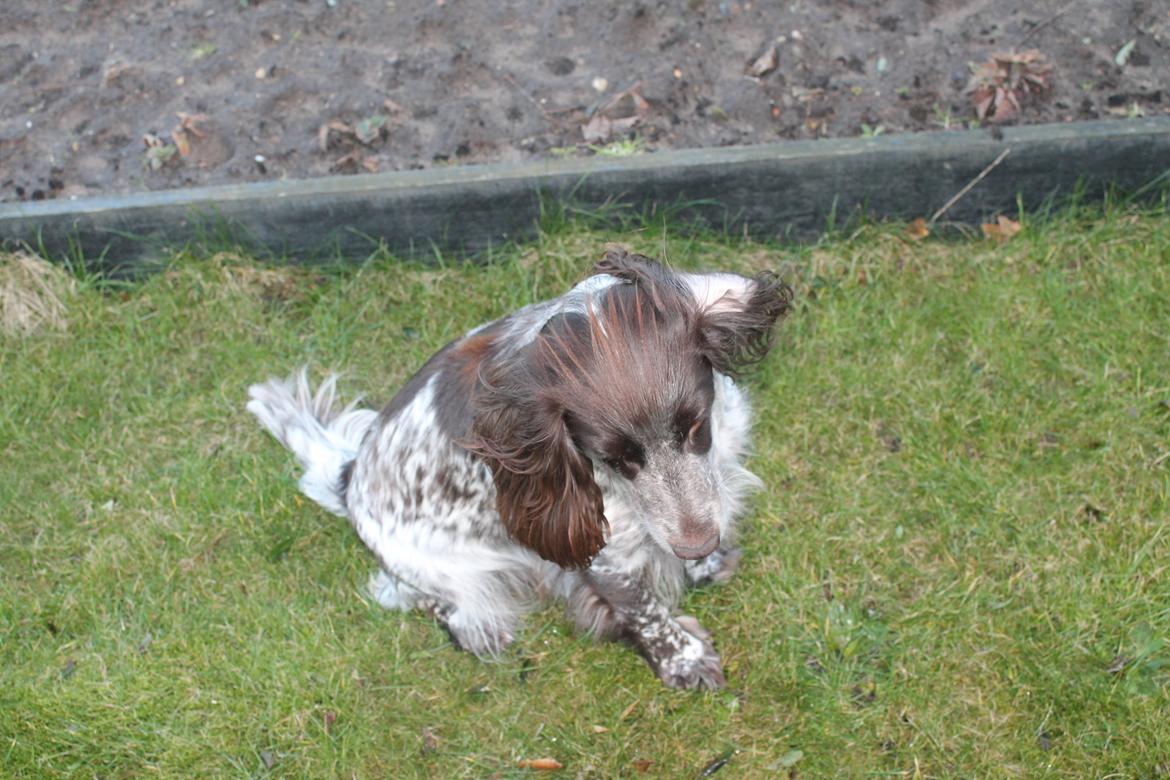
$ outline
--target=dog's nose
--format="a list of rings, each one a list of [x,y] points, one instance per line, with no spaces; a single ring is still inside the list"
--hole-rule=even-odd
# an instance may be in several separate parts
[[[720,541],[720,534],[717,528],[709,537],[704,540],[700,536],[696,542],[689,538],[685,538],[670,544],[675,555],[680,558],[690,560],[706,557],[716,550]]]

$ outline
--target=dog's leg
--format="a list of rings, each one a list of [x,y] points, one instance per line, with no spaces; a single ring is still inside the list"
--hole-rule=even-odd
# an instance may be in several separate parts
[[[736,571],[742,552],[737,548],[728,549],[720,548],[710,555],[702,559],[685,562],[685,570],[688,581],[693,587],[699,587],[710,584],[721,584],[729,581]]]
[[[613,633],[627,640],[640,652],[663,682],[670,687],[691,689],[696,688],[717,689],[726,684],[719,657],[710,641],[710,636],[693,617],[672,615],[669,607],[661,602],[634,576],[627,572],[608,571],[595,565],[584,576],[585,586],[593,589],[612,609],[615,622]]]
[[[499,655],[514,639],[513,630],[509,626],[501,624],[490,615],[478,615],[472,610],[458,607],[451,603],[424,596],[418,603],[418,607],[430,614],[446,632],[451,641],[457,648],[471,653],[484,660],[489,660]]]
[[[453,603],[437,597],[424,594],[383,570],[379,570],[371,579],[367,589],[383,607],[408,611],[417,607],[430,615],[445,631],[455,646],[483,658],[495,657],[513,641],[514,635],[511,618],[496,614],[478,614],[473,608],[467,607],[460,608]]]

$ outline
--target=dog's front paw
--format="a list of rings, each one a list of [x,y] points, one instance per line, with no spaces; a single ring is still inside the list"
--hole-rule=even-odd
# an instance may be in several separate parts
[[[718,689],[725,686],[726,680],[722,670],[720,658],[709,640],[710,635],[698,623],[693,617],[681,616],[678,620],[686,632],[686,641],[676,653],[663,661],[657,669],[660,679],[669,687],[683,689]]]
[[[736,571],[742,555],[741,549],[719,549],[700,561],[688,562],[687,573],[693,585],[697,587],[709,584],[721,584],[729,581]]]

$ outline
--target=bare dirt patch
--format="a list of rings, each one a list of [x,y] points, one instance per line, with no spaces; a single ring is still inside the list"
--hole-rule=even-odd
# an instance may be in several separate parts
[[[1152,0],[1021,3],[1005,0],[943,0],[732,2],[728,0],[610,3],[575,0],[474,3],[464,0],[165,0],[69,0],[63,3],[6,0],[0,18],[0,200],[34,200],[211,184],[419,168],[439,165],[698,147],[967,127],[975,123],[1032,123],[1162,114],[1170,107],[1170,8]],[[994,55],[1036,50],[1051,67],[1040,86],[1025,79],[1017,95],[993,92],[1001,102],[977,107],[990,93],[972,82]]]

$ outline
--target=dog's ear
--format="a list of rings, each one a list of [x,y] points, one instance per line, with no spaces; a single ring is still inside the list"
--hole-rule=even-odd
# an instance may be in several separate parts
[[[543,393],[541,378],[523,370],[520,376],[494,379],[478,390],[469,449],[483,457],[493,473],[498,513],[513,539],[568,570],[587,567],[605,543],[607,527],[601,490],[594,480],[592,462],[576,448],[569,433],[560,404]]]
[[[628,282],[639,283],[649,288],[667,279],[670,275],[669,270],[657,261],[647,256],[631,253],[618,244],[607,244],[603,258],[595,264],[592,273],[597,274],[608,274]]]
[[[772,326],[790,311],[793,295],[792,289],[772,273],[766,272],[753,277],[722,273],[708,274],[684,274],[683,278],[695,297],[698,307],[695,328],[700,350],[716,370],[734,377],[746,367],[763,360],[772,346]]]
[[[609,245],[602,259],[594,266],[594,272],[608,274],[637,285],[651,295],[656,307],[662,310],[678,293],[694,302],[686,306],[694,312],[695,334],[700,350],[716,370],[734,377],[746,367],[763,359],[771,347],[772,326],[789,311],[793,295],[790,287],[773,274],[765,272],[751,278],[729,273],[694,274],[678,273],[648,257],[630,253],[618,245]]]

